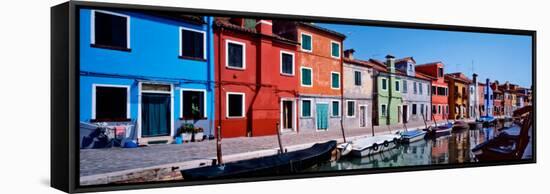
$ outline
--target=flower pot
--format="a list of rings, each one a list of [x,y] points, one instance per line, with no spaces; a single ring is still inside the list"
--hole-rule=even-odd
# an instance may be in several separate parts
[[[189,142],[192,138],[192,134],[190,133],[182,133],[181,136],[183,141],[185,142]]]
[[[204,133],[202,132],[198,132],[193,135],[195,135],[194,140],[197,141],[202,141],[203,139],[203,137]]]

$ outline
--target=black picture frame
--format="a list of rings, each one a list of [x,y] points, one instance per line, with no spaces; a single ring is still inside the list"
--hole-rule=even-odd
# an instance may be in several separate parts
[[[536,31],[528,30],[432,24],[342,18],[279,14],[187,8],[140,5],[74,1],[70,1],[51,7],[51,124],[51,186],[62,191],[70,193],[153,188],[213,184],[305,178],[398,172],[409,171],[432,170],[477,167],[520,164],[537,163],[536,146],[537,85],[536,80]],[[118,9],[126,9],[142,11],[174,11],[195,14],[218,16],[226,15],[255,18],[285,19],[359,25],[416,29],[489,33],[532,36],[532,82],[533,116],[535,120],[533,127],[533,158],[526,160],[473,163],[414,166],[376,169],[365,169],[338,171],[308,173],[258,178],[246,178],[226,180],[210,180],[187,182],[170,181],[133,184],[81,186],[79,184],[79,148],[78,141],[79,135],[76,130],[70,130],[78,127],[79,103],[78,93],[79,89],[79,80],[78,19],[77,10],[81,7],[88,7]]]

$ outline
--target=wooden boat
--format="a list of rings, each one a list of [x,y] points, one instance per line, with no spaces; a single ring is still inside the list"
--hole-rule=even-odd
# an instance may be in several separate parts
[[[494,117],[490,116],[481,116],[479,120],[483,123],[483,127],[489,127],[494,126],[494,125],[496,121],[496,119]]]
[[[401,141],[403,143],[409,143],[413,142],[418,141],[424,138],[426,134],[426,131],[420,130],[413,130],[411,131],[405,131],[401,133],[400,132],[401,138],[400,142]]]
[[[350,154],[353,156],[362,157],[371,155],[395,148],[397,145],[401,136],[397,134],[389,134],[385,135],[381,135],[362,138],[352,141],[350,144],[352,148]],[[344,149],[345,144],[342,144],[337,147],[340,149]]]
[[[530,141],[529,131],[532,126],[533,119],[531,114],[532,112],[532,106],[527,106],[514,111],[514,115],[525,115],[522,122],[520,131],[518,135],[509,135],[508,133],[504,132],[501,133],[494,138],[475,146],[472,150],[476,158],[480,161],[497,161],[516,160],[521,159]]]
[[[427,133],[425,134],[429,137],[438,137],[446,135],[449,135],[452,129],[453,125],[450,123],[446,123],[446,124],[434,127],[430,127],[427,129],[425,129]]]
[[[469,129],[469,127],[468,123],[467,123],[463,121],[455,121],[453,125],[452,129],[456,131],[457,130],[462,130]]]
[[[327,161],[331,159],[332,153],[335,149],[337,145],[335,139],[327,142],[314,144],[312,147],[306,149],[269,156],[245,160],[228,163],[220,165],[202,167],[180,171],[185,181],[231,178],[240,178],[281,175],[294,173],[311,167],[321,162]]]

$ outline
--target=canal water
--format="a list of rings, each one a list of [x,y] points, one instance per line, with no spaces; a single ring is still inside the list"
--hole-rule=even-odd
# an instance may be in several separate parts
[[[361,158],[357,157],[343,157],[336,161],[322,163],[308,170],[315,171],[323,171],[342,170],[379,168],[439,164],[451,164],[472,162],[476,162],[475,156],[471,151],[475,146],[492,138],[504,131],[512,135],[518,135],[520,128],[516,125],[512,125],[511,127],[500,131],[493,127],[474,130],[465,130],[453,132],[449,135],[436,138],[420,140],[406,145],[401,145],[391,150],[371,156]]]

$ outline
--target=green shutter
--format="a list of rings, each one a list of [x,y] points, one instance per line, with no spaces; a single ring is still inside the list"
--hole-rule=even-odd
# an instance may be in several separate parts
[[[332,87],[334,88],[338,88],[340,87],[340,83],[339,83],[340,81],[339,74],[335,73],[332,73]]]
[[[332,104],[332,116],[339,116],[339,109],[340,107],[338,102],[337,101],[333,101]]]
[[[340,57],[340,45],[336,43],[332,43],[332,53],[331,53],[333,57]]]
[[[306,85],[311,86],[312,84],[312,73],[311,69],[302,68],[301,71],[302,76],[301,79],[302,85]]]
[[[310,117],[311,115],[311,101],[307,100],[303,100],[305,101],[302,101],[302,116],[305,117]]]
[[[302,49],[307,50],[312,50],[312,43],[311,36],[303,34],[302,35],[302,41],[301,43]]]

